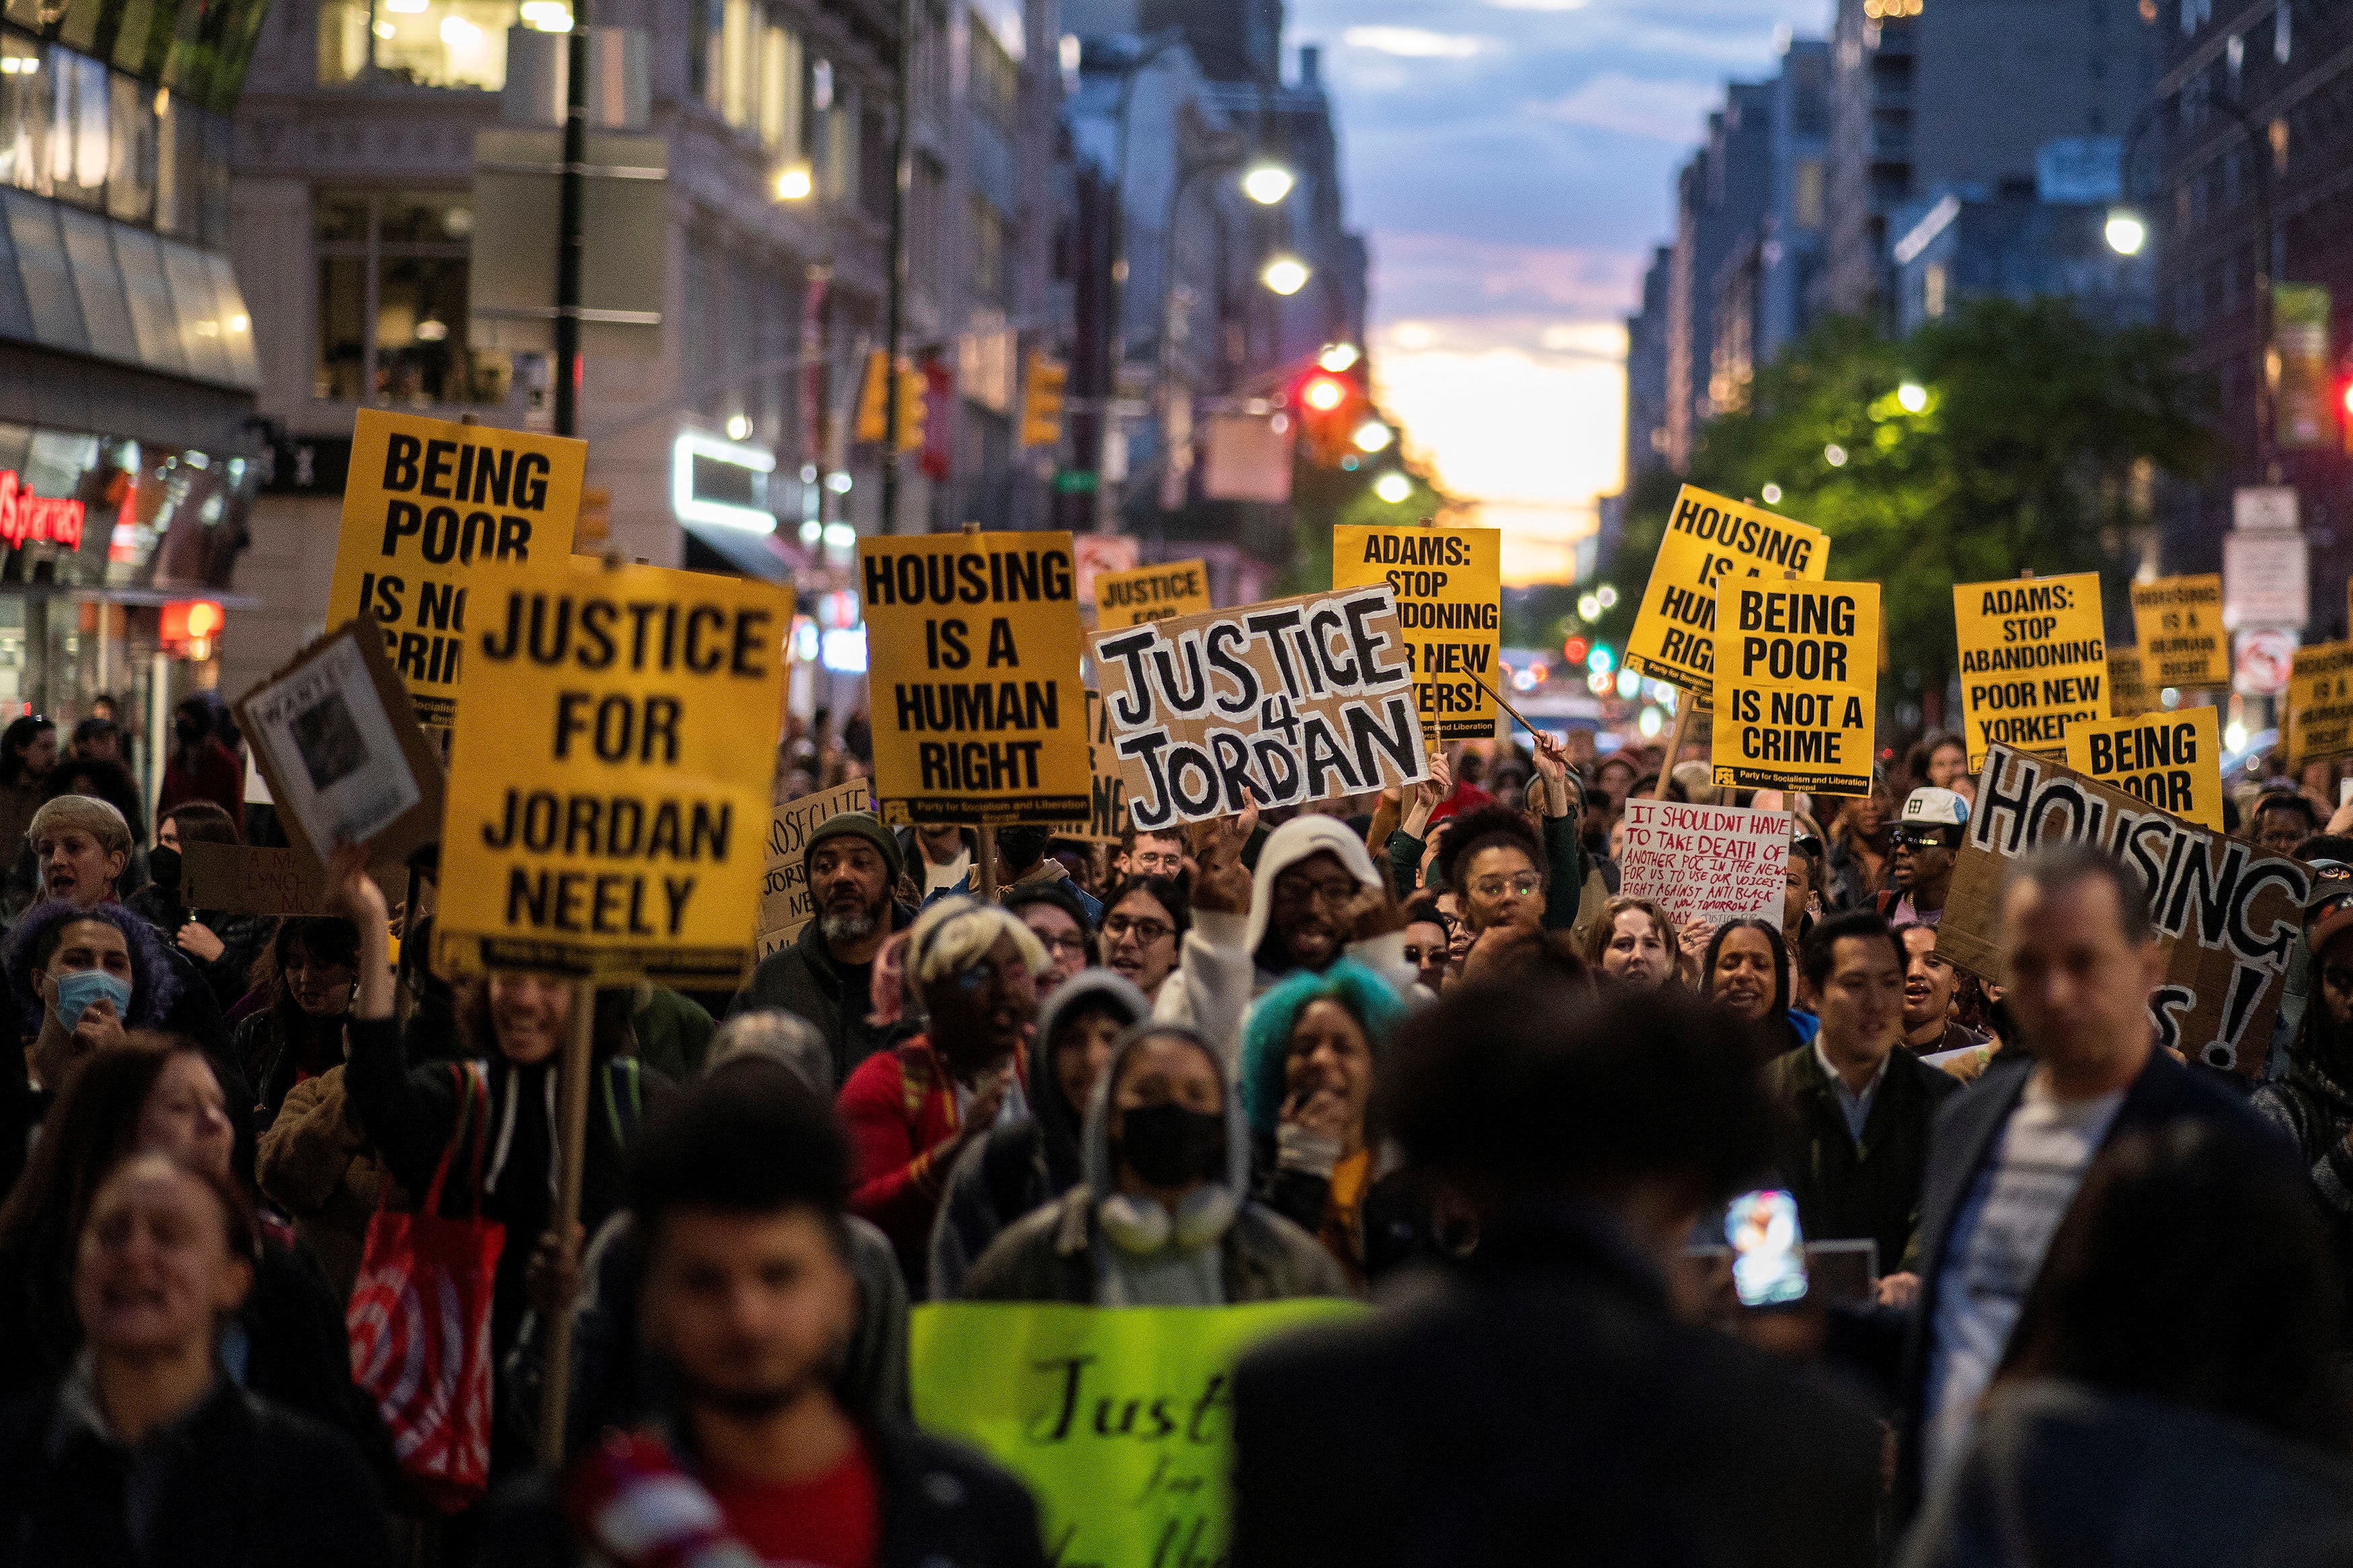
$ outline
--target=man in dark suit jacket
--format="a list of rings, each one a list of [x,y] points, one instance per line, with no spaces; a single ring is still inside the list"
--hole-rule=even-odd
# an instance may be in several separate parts
[[[1768,1113],[1754,1064],[1761,1047],[1737,1019],[1674,991],[1591,995],[1579,983],[1527,979],[1461,986],[1410,1023],[1384,1096],[1386,1121],[1418,1169],[1476,1214],[1476,1254],[1458,1274],[1360,1321],[1284,1338],[1244,1360],[1235,1388],[1236,1568],[1515,1567],[1545,1562],[1820,1565],[1871,1563],[1880,1442],[1864,1408],[1806,1370],[1676,1317],[1666,1282],[1704,1207],[1720,1204],[1767,1161]]]
[[[2117,1133],[2194,1118],[2286,1155],[2277,1138],[2240,1101],[2201,1079],[2157,1045],[2147,1000],[2162,975],[2162,958],[2138,879],[2113,858],[2085,845],[2042,848],[2013,865],[2000,899],[2007,1002],[2019,1023],[2026,1056],[2000,1058],[1969,1090],[1947,1103],[1932,1132],[1919,1232],[1919,1290],[1908,1311],[1878,1326],[1902,1332],[1894,1385],[1904,1418],[1898,1483],[1899,1510],[1907,1515],[1958,1461],[1970,1441],[1977,1403],[2002,1363],[2018,1315],[2094,1157]]]

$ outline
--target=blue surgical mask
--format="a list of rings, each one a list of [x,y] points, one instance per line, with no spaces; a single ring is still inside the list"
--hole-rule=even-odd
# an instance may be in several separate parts
[[[101,999],[111,1002],[119,1019],[127,1016],[133,991],[130,983],[105,971],[93,969],[67,972],[56,977],[56,1011],[65,1030],[73,1030],[86,1008]]]

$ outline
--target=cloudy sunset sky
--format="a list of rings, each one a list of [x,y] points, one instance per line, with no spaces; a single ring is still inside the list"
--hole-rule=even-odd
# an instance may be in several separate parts
[[[1650,248],[1672,237],[1671,178],[1699,139],[1727,78],[1762,75],[1788,30],[1818,35],[1829,23],[1829,0],[1289,0],[1289,39],[1324,45],[1326,79],[1336,99],[1351,225],[1366,230],[1372,248],[1375,363],[1383,395],[1452,491],[1482,502],[1486,521],[1504,527],[1508,581],[1567,581],[1573,542],[1593,528],[1593,497],[1619,488],[1622,464],[1624,316],[1635,307]]]

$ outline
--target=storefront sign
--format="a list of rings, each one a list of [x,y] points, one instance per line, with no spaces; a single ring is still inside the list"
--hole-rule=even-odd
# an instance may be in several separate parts
[[[454,721],[468,628],[465,613],[469,587],[488,567],[540,563],[554,571],[571,551],[585,472],[586,442],[365,409],[357,415],[326,620],[332,626],[359,616],[381,623],[386,652],[410,692],[420,723],[447,728]]]
[[[1805,580],[1820,581],[1826,570],[1828,539],[1820,530],[1686,485],[1679,491],[1628,642],[1625,664],[1637,671],[1681,688],[1705,701],[1711,699],[1715,676],[1715,638],[1718,584],[1723,577],[1783,580],[1789,572]]]
[[[1879,584],[1873,583],[1806,583],[1740,578],[1721,582],[1717,618],[1721,707],[1713,724],[1712,761],[1716,785],[1862,795],[1869,792],[1872,777],[1880,640]]]
[[[12,547],[37,542],[56,542],[69,549],[78,549],[81,541],[86,508],[80,500],[43,498],[31,493],[14,470],[0,469],[0,539]]]
[[[2219,833],[2225,830],[2220,762],[2221,752],[2218,710],[2207,706],[2086,722],[2071,727],[2068,738],[2068,765],[2092,778]]]
[[[467,693],[455,727],[435,944],[436,971],[449,975],[512,969],[617,984],[644,980],[697,989],[733,990],[748,968],[765,868],[776,751],[771,718],[782,707],[782,639],[792,608],[783,590],[749,580],[649,567],[599,567],[591,573],[477,562]]]
[[[1387,583],[1395,590],[1398,616],[1414,676],[1415,699],[1426,740],[1492,739],[1498,712],[1488,689],[1497,684],[1500,644],[1500,530],[1341,525],[1333,530],[1334,587],[1345,589]]]
[[[1735,918],[1760,918],[1778,929],[1782,923],[1792,816],[1788,812],[1697,806],[1630,796],[1624,806],[1625,851],[1621,861],[1620,895],[1655,900],[1680,921],[1700,919],[1713,928]]]
[[[2228,684],[2232,659],[2222,616],[2223,593],[2221,574],[2211,574],[2137,582],[2131,585],[2131,602],[2145,680],[2159,688],[2209,688]]]
[[[1081,638],[1071,534],[1041,531],[944,534],[860,540],[860,584],[867,636],[877,798],[892,823],[998,825],[1077,823],[1089,816],[1085,714],[1079,668]]]
[[[2056,758],[2063,754],[2068,724],[2109,716],[2100,583],[2096,573],[1958,585],[1953,588],[1968,766],[1977,772],[1992,743],[2018,747]]]
[[[2163,811],[2060,764],[1997,744],[1990,749],[1937,933],[1937,952],[1979,977],[2000,980],[2000,889],[2007,863],[2043,843],[2090,843],[2115,857],[2141,879],[2162,953],[2163,975],[2148,1002],[2159,1042],[2219,1068],[2253,1076],[2262,1068],[2312,876],[2303,862],[2263,852]]]
[[[1046,1562],[1108,1568],[1178,1568],[1229,1562],[1233,1364],[1247,1348],[1271,1334],[1366,1310],[1353,1300],[1310,1298],[1216,1308],[1100,1308],[1060,1304],[934,1303],[917,1307],[911,1317],[908,1344],[913,1413],[923,1426],[971,1444],[1015,1472],[1037,1499]]]
[[[1392,588],[1385,582],[1376,586],[1307,595],[1093,635],[1091,647],[1134,825],[1145,830],[1238,814],[1253,801],[1264,811],[1421,781],[1429,767]]]
[[[2353,642],[2336,642],[2298,648],[2293,655],[2291,677],[2287,691],[2285,725],[2289,768],[2293,772],[2310,763],[2329,761],[2353,753]]]

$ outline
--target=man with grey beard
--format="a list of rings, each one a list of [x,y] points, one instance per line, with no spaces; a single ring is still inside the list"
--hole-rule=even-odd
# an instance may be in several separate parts
[[[894,904],[892,894],[902,872],[901,855],[894,837],[872,811],[839,814],[816,827],[803,850],[805,874],[818,914],[803,927],[797,941],[763,959],[731,1008],[731,1015],[756,1008],[781,1008],[806,1019],[821,1032],[831,1052],[835,1090],[860,1063],[888,1042],[889,1029],[870,1025],[871,971],[877,953],[892,933],[912,921],[914,912]]]

